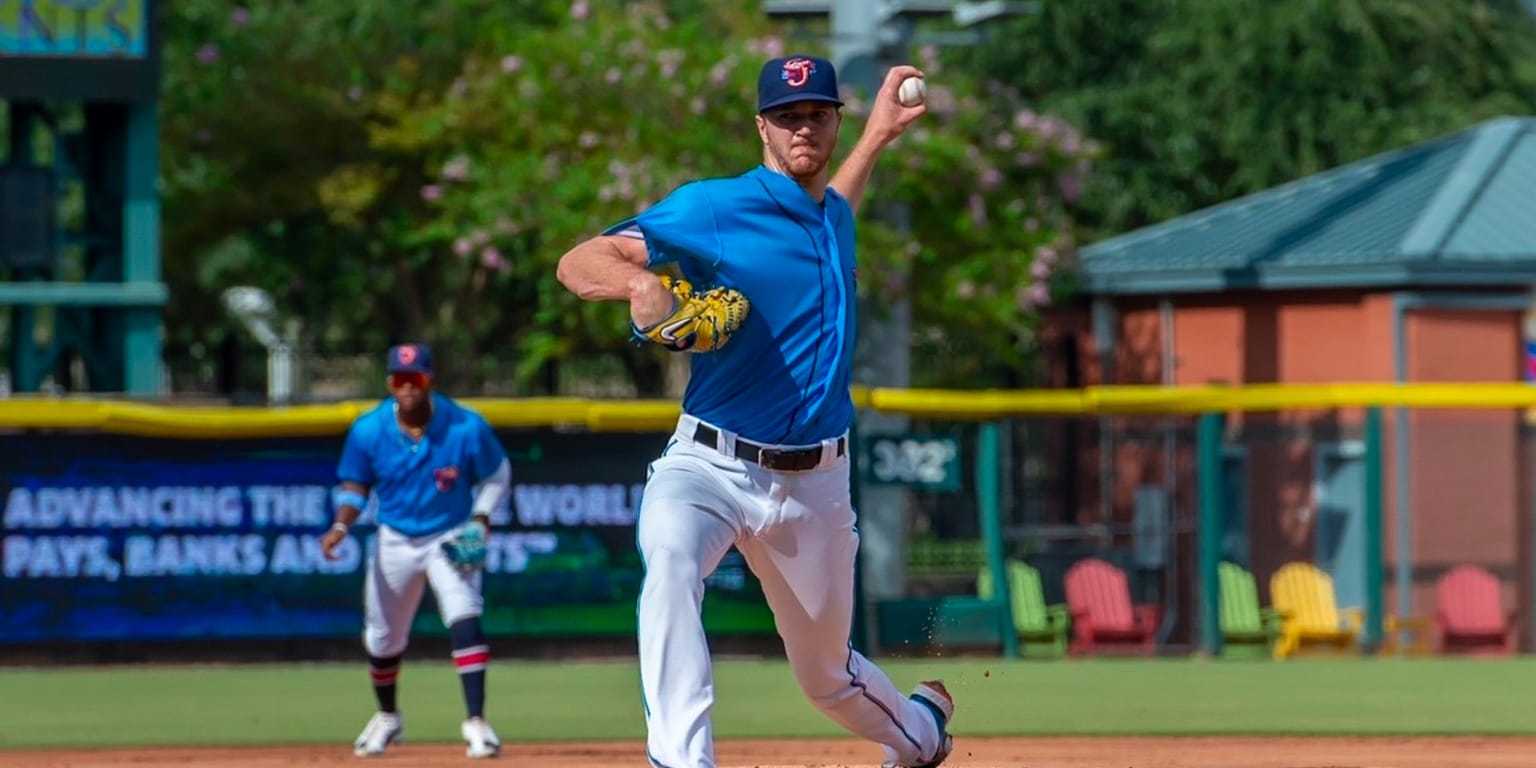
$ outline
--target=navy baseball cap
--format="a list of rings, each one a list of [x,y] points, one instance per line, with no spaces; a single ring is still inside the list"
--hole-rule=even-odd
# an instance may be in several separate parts
[[[765,63],[760,73],[758,88],[758,113],[787,104],[804,101],[826,102],[840,106],[844,103],[840,98],[835,68],[829,60],[811,56],[796,55],[772,59]]]
[[[430,347],[420,344],[404,344],[391,347],[388,354],[387,373],[413,372],[432,375],[432,357]]]

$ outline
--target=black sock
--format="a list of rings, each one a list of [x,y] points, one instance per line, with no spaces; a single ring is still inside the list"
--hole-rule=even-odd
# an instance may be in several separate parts
[[[472,718],[483,718],[486,670],[490,659],[490,652],[481,627],[479,617],[471,617],[456,622],[449,627],[453,651],[453,659],[461,680],[468,716]]]
[[[386,713],[396,713],[397,683],[403,653],[387,658],[369,656],[370,673],[379,710]]]

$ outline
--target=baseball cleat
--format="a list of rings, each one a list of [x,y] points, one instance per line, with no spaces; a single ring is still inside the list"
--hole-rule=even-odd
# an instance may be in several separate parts
[[[399,743],[403,738],[403,717],[398,713],[376,712],[370,719],[365,727],[354,743],[354,754],[359,757],[368,757],[382,755],[390,744]]]
[[[954,704],[953,699],[942,682],[936,680],[920,682],[909,698],[927,708],[934,717],[941,735],[940,744],[934,756],[926,762],[911,766],[902,766],[893,762],[886,762],[881,768],[938,768],[953,750],[953,738],[947,731],[947,726],[954,713]]]
[[[467,744],[466,756],[472,759],[491,758],[498,756],[501,746],[499,739],[489,724],[483,718],[472,718],[464,721],[461,727],[461,734]]]

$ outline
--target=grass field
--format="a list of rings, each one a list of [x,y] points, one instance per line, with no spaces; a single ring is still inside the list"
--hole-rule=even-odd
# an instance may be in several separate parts
[[[883,664],[904,690],[921,677],[942,676],[958,700],[955,732],[968,735],[1439,734],[1536,734],[1531,702],[1536,686],[1536,660],[1382,660],[1231,661],[1129,660],[1012,663],[999,660],[888,661]],[[350,740],[373,709],[363,664],[0,669],[0,748],[172,745],[316,744]],[[489,716],[507,740],[640,739],[642,732],[636,668],[628,662],[497,662],[491,669]],[[804,701],[782,661],[717,661],[716,733],[719,737],[814,737],[843,735]],[[402,676],[401,707],[419,733],[453,734],[462,715],[456,677],[447,663],[408,663]]]

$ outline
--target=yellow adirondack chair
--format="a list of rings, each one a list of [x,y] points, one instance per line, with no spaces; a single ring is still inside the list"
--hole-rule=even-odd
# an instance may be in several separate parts
[[[1287,658],[1306,648],[1319,646],[1338,652],[1347,652],[1354,648],[1363,626],[1363,616],[1359,608],[1339,609],[1336,603],[1332,579],[1328,574],[1310,563],[1294,562],[1283,565],[1270,579],[1271,602],[1282,623],[1280,634],[1273,649],[1273,657],[1278,660]]]
[[[1029,656],[1031,649],[1040,648],[1050,655],[1061,657],[1067,653],[1070,616],[1065,605],[1047,605],[1038,570],[1019,560],[1009,559],[1005,562],[1011,602],[1011,612],[1015,629],[1022,642],[1021,652]],[[984,567],[978,572],[977,589],[978,599],[993,600],[994,590],[990,570]]]

